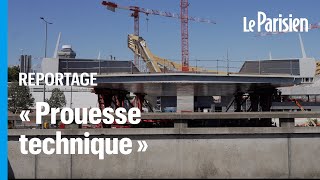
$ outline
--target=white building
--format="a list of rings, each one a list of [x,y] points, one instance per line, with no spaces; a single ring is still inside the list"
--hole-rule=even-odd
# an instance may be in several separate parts
[[[83,108],[98,107],[98,99],[96,94],[92,92],[90,88],[72,86],[46,86],[45,89],[45,98],[48,99],[51,97],[52,91],[55,88],[59,88],[64,94],[66,98],[66,107],[76,108]],[[32,95],[35,99],[35,102],[43,102],[44,98],[44,94],[43,90],[45,86],[42,85],[38,86],[30,86],[30,91]]]

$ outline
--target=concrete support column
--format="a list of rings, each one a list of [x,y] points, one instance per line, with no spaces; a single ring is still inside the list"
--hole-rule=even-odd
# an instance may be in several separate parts
[[[273,99],[276,95],[277,97],[277,90],[275,89],[266,89],[259,92],[260,100],[260,104],[262,112],[263,111],[270,111],[272,104]]]
[[[177,112],[194,112],[194,91],[193,86],[185,85],[177,85]]]
[[[252,112],[257,112],[259,109],[259,96],[258,95],[253,93],[254,94],[250,94],[251,109]]]
[[[295,127],[295,123],[294,118],[280,118],[279,121],[280,128],[281,127],[294,128]]]
[[[177,96],[177,112],[193,112],[194,110],[194,96]]]
[[[235,103],[236,107],[235,108],[235,112],[241,112],[241,108],[243,99],[243,94],[241,93],[239,93],[235,95]]]
[[[274,89],[269,89],[264,91],[260,94],[260,103],[261,111],[270,111],[272,104],[273,97],[274,93]],[[264,127],[270,127],[272,124],[272,119],[270,118],[264,118],[260,119],[260,125]]]

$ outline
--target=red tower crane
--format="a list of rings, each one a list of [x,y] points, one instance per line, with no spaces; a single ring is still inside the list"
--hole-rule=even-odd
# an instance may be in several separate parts
[[[216,24],[216,22],[211,20],[201,18],[191,17],[188,16],[188,0],[180,0],[180,6],[181,10],[180,15],[176,13],[165,12],[161,11],[148,9],[135,6],[121,6],[115,3],[107,1],[102,1],[102,5],[106,6],[108,10],[112,10],[114,13],[116,8],[121,9],[132,11],[133,11],[131,15],[134,19],[134,35],[140,36],[139,35],[139,13],[143,13],[147,15],[151,14],[152,15],[158,15],[160,16],[176,18],[181,20],[181,40],[182,62],[182,71],[189,71],[189,60],[188,27],[188,22],[191,21],[208,23],[212,24]],[[135,65],[138,65],[138,57],[136,54],[134,60]]]
[[[182,59],[182,71],[189,71],[189,46],[188,41],[189,43],[188,34],[188,9],[189,3],[188,5],[188,0],[180,0],[180,6],[181,10],[180,14],[181,18],[181,41]]]

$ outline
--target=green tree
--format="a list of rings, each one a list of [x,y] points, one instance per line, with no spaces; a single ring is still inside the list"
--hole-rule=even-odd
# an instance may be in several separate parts
[[[52,91],[52,92],[51,96],[49,100],[46,100],[48,104],[49,104],[51,108],[61,108],[65,106],[66,104],[66,99],[64,93],[58,88],[54,88]]]
[[[20,70],[19,66],[11,66],[13,67],[8,67],[8,82],[17,82],[19,79],[19,74]]]
[[[9,82],[8,97],[8,110],[12,112],[13,113],[18,113],[22,111],[20,110],[24,110],[28,109],[34,105],[34,98],[33,98],[29,88],[28,86],[19,86],[18,82],[11,82],[10,84]]]

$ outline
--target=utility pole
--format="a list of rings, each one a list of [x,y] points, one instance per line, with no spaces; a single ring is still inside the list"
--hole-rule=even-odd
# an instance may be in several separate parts
[[[45,22],[45,49],[44,58],[48,57],[47,56],[47,28],[48,24],[54,24],[52,23],[47,21],[42,17],[39,18]],[[45,102],[45,82],[42,83],[44,83],[43,86],[43,102]]]
[[[184,72],[188,72],[189,70],[189,42],[188,27],[188,23],[189,19],[188,14],[188,7],[189,5],[188,0],[180,0],[180,8],[181,28],[181,43],[182,61],[182,69],[180,69]]]
[[[42,17],[39,18],[42,19],[45,23],[45,54],[44,56],[46,59],[47,55],[47,28],[48,24],[54,24],[50,22],[49,22]]]

